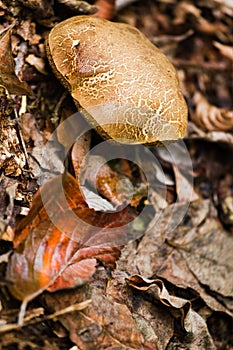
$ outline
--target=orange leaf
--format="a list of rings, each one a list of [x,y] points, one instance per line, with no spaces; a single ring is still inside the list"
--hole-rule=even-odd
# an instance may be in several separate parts
[[[17,228],[14,243],[15,250],[10,259],[7,271],[7,278],[14,282],[10,289],[15,297],[22,299],[38,291],[48,290],[52,291],[62,288],[70,288],[87,282],[94,273],[97,260],[101,261],[112,269],[120,255],[120,246],[127,242],[127,235],[131,231],[128,223],[133,220],[136,214],[129,206],[117,213],[99,212],[89,208],[84,199],[77,181],[70,174],[65,174],[47,182],[36,195],[28,216],[20,222]]]

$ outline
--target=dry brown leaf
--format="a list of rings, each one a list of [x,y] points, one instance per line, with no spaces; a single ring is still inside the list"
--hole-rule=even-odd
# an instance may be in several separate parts
[[[92,304],[83,312],[64,315],[60,320],[63,326],[68,330],[70,338],[81,350],[106,349],[119,349],[123,350],[130,349],[158,350],[157,345],[157,339],[155,335],[149,339],[150,329],[145,329],[142,332],[143,324],[143,316],[139,321],[139,316],[134,315],[127,306],[125,302],[116,297],[116,292],[120,293],[120,298],[125,298],[125,294],[121,294],[121,289],[125,288],[125,282],[120,282],[120,291],[117,289],[119,281],[114,279],[109,288],[105,274],[99,270],[98,280],[91,282],[88,286],[79,288],[75,290],[64,291],[60,291],[53,294],[45,293],[45,299],[49,309],[54,311],[66,308],[69,304],[79,303],[87,298],[91,298]],[[150,328],[150,324],[145,319],[144,326]],[[147,332],[147,336],[143,335]],[[116,286],[113,285],[116,281]]]
[[[231,0],[212,0],[215,2],[213,3],[219,4],[217,5],[221,8],[222,12],[230,16],[233,16],[233,5]]]
[[[156,279],[151,280],[139,275],[135,275],[125,280],[129,286],[150,295],[153,298],[160,301],[161,303],[170,308],[171,312],[175,318],[180,318],[183,329],[184,328],[188,335],[187,337],[183,336],[183,344],[187,346],[191,350],[205,349],[208,350],[214,350],[215,348],[213,341],[208,331],[207,325],[204,320],[199,314],[192,310],[190,301],[169,294],[162,280]]]
[[[45,69],[45,63],[43,58],[35,56],[34,54],[29,54],[26,59],[26,62],[30,64],[30,65],[35,67],[37,70],[38,71],[43,74],[46,75],[47,73]]]
[[[182,253],[190,269],[197,279],[202,285],[208,286],[210,290],[223,296],[232,298],[233,294],[233,284],[229,281],[233,281],[233,266],[232,261],[233,241],[232,237],[224,230],[216,224],[215,220],[209,219],[200,227],[197,233],[193,236],[192,241],[185,245],[186,249],[182,251],[182,246],[181,249]]]
[[[148,231],[145,234],[136,248],[130,246],[128,252],[126,247],[123,251],[123,255],[118,264],[118,268],[126,269],[132,274],[139,273],[145,276],[158,276],[166,279],[170,282],[179,287],[184,289],[189,288],[196,291],[211,309],[219,311],[230,312],[217,299],[212,297],[203,287],[203,284],[208,285],[211,290],[216,293],[218,292],[225,296],[229,295],[233,295],[232,284],[225,282],[233,279],[233,271],[231,255],[233,243],[232,236],[220,226],[219,222],[214,216],[215,210],[209,200],[199,200],[191,203],[186,215],[184,219],[185,225],[181,225],[172,232],[166,230],[168,220],[172,217],[176,221],[176,217],[182,209],[183,204],[171,205],[160,214],[159,219],[156,224]]]
[[[218,42],[214,41],[213,44],[221,53],[224,56],[230,59],[231,60],[233,60],[233,48],[232,46],[224,45]]]
[[[26,143],[30,141],[31,140],[33,140],[35,146],[39,146],[42,147],[43,143],[43,137],[40,131],[39,130],[35,117],[30,113],[23,113],[20,117],[20,124],[22,133],[24,140]]]
[[[214,142],[221,142],[229,144],[233,144],[233,136],[231,132],[217,131],[204,132],[201,128],[197,126],[194,122],[190,121],[188,127],[188,135],[190,139],[192,138],[203,139]]]
[[[182,24],[185,22],[187,15],[192,14],[194,17],[199,18],[201,17],[201,11],[196,5],[186,1],[182,1],[178,3],[176,7],[176,15],[174,20],[173,21],[174,24],[179,25],[177,24]]]
[[[27,8],[31,9],[37,17],[37,20],[41,18],[48,18],[53,16],[54,14],[51,2],[46,0],[19,0],[22,6],[24,6]]]
[[[226,109],[217,107],[209,103],[207,99],[199,92],[196,92],[193,97],[193,101],[196,106],[196,112],[191,115],[191,119],[199,126],[204,130],[211,131],[225,131],[229,130],[233,128],[233,111]]]
[[[41,37],[40,35],[36,33],[36,24],[29,19],[25,19],[27,20],[23,20],[20,22],[20,26],[17,29],[17,34],[21,36],[24,40],[25,41],[30,41],[28,42],[32,45],[38,45],[41,39]]]
[[[0,112],[0,166],[1,170],[4,174],[16,177],[20,175],[26,163],[26,158],[21,145],[17,128],[16,120],[11,117],[14,116],[14,106],[13,102],[9,97],[6,92],[5,88],[1,87],[0,90],[0,104],[2,108]]]
[[[11,42],[11,37],[12,29],[15,25],[14,23],[10,26],[0,34],[0,82],[11,94],[22,95],[27,95],[32,93],[31,89],[25,81],[20,81],[15,72],[15,67],[14,60],[12,55]]]
[[[86,159],[86,155],[87,155],[90,148],[91,142],[91,134],[92,133],[88,132],[80,136],[78,140],[76,140],[70,152],[71,154],[70,156],[74,173],[80,184],[83,184],[82,175],[82,174],[85,170],[87,165]],[[57,136],[61,135],[61,131],[59,131]]]
[[[7,227],[11,219],[14,208],[15,192],[18,184],[17,183],[16,179],[2,176],[0,180],[0,238],[7,240],[7,232],[6,234]]]
[[[197,26],[196,24],[197,29],[205,34],[215,34],[219,32],[227,33],[228,29],[226,25],[225,25],[221,22],[217,21],[213,23],[210,21],[202,17],[199,17],[198,19]]]
[[[192,178],[189,179],[189,177],[187,174],[183,174],[181,170],[174,164],[173,165],[173,170],[175,175],[176,183],[176,189],[177,197],[180,202],[191,202],[196,200],[200,198],[199,197],[195,192],[193,187]]]
[[[65,5],[71,9],[75,12],[77,12],[83,14],[91,14],[96,13],[98,9],[94,6],[90,4],[86,1],[70,0],[58,0],[58,2]]]

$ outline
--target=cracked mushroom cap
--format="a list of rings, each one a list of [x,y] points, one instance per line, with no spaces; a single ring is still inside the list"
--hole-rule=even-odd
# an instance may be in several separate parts
[[[152,144],[168,140],[176,140],[184,137],[187,124],[187,106],[180,90],[176,70],[166,56],[155,46],[137,29],[127,24],[111,22],[103,19],[87,16],[77,16],[66,20],[58,24],[51,30],[47,42],[47,50],[50,63],[58,77],[70,92],[76,103],[83,110],[83,114],[104,138],[111,138],[123,143],[135,144],[139,143]]]

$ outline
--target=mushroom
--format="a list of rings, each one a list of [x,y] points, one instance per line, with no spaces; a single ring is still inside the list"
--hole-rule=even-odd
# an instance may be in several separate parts
[[[138,30],[134,27],[123,23],[116,23],[90,16],[77,16],[68,19],[56,25],[51,31],[47,40],[47,50],[50,63],[55,73],[71,94],[76,104],[82,111],[84,116],[103,138],[110,138],[122,143],[133,144],[154,144],[169,140],[176,140],[184,137],[187,124],[187,106],[179,87],[178,77],[175,68],[164,54],[155,46]]]

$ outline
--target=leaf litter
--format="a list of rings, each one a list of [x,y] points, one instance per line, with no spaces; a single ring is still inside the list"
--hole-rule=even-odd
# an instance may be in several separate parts
[[[52,75],[44,55],[44,38],[56,19],[63,19],[67,10],[74,16],[79,11],[96,11],[84,2],[78,2],[78,7],[74,8],[72,2],[59,2],[57,6],[38,0],[26,2],[22,1],[6,6],[0,1],[2,59],[0,67],[1,84],[5,87],[1,93],[0,121],[1,125],[1,183],[0,226],[2,237],[0,244],[2,260],[0,266],[1,286],[0,293],[1,307],[0,316],[1,348],[8,349],[40,348],[45,349],[70,349],[75,345],[80,349],[219,349],[229,349],[233,346],[232,331],[232,241],[232,199],[233,195],[232,162],[233,127],[232,114],[232,60],[231,33],[233,8],[231,2],[212,0],[207,3],[200,1],[138,1],[128,5],[116,13],[115,19],[135,25],[140,29],[169,56],[177,68],[183,92],[189,105],[190,120],[185,142],[192,161],[193,171],[184,161],[174,164],[159,148],[157,154],[165,175],[153,168],[152,173],[157,173],[157,182],[146,205],[151,206],[151,217],[158,216],[158,220],[141,238],[115,250],[93,264],[92,277],[86,285],[69,290],[59,290],[52,293],[44,292],[29,304],[24,327],[19,329],[17,322],[20,303],[9,294],[7,287],[13,288],[12,280],[7,278],[6,271],[15,255],[8,254],[16,225],[20,225],[18,216],[28,211],[37,188],[42,184],[39,174],[41,168],[49,168],[50,157],[44,158],[40,150],[58,124],[58,118],[67,103],[73,109],[72,103]],[[25,222],[28,243],[34,231],[38,237],[19,252],[25,252],[25,259],[31,259],[42,236],[49,238],[47,217],[39,223],[40,230],[32,219],[28,216],[21,223]],[[140,174],[122,164],[118,167],[129,180],[130,188],[137,182],[146,185]],[[190,200],[190,206],[180,225],[173,230],[169,230],[168,220],[172,225]],[[64,167],[59,156],[60,150],[55,148],[55,173],[63,173]],[[92,303],[82,310],[76,311],[71,307],[91,299]],[[42,318],[37,311],[38,304],[51,319]],[[112,266],[116,263],[115,272],[109,272],[108,263]],[[191,200],[189,196],[193,178],[194,189]],[[134,206],[141,204],[139,195]],[[45,180],[55,175],[48,172]],[[68,310],[64,315],[59,314],[59,310]],[[95,209],[84,208],[91,213]],[[39,291],[46,289],[40,285]],[[43,210],[36,206],[35,211]],[[162,196],[166,188],[166,197]],[[25,269],[24,276],[29,276]]]

